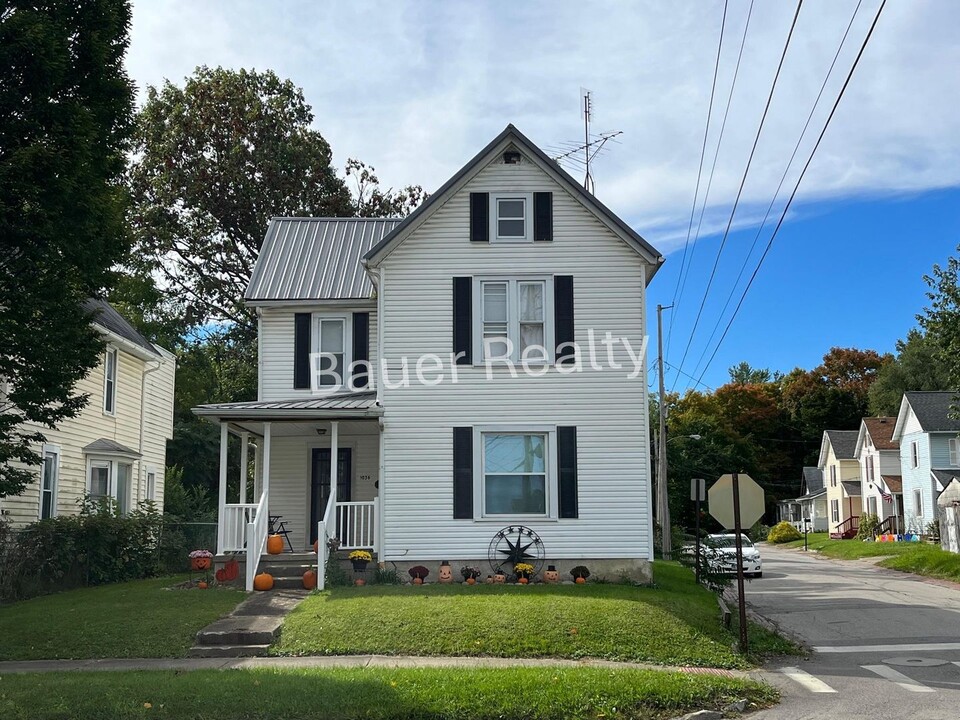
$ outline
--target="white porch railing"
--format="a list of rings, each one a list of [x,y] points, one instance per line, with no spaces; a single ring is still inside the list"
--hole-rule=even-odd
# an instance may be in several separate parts
[[[223,509],[223,513],[221,517],[221,543],[217,553],[222,554],[226,552],[239,552],[244,550],[247,525],[254,519],[254,514],[259,505],[248,503],[226,504]]]
[[[269,526],[268,522],[269,518],[267,506],[267,494],[263,493],[258,504],[253,511],[253,516],[246,526],[246,537],[247,541],[246,552],[246,591],[252,591],[260,560],[265,548]]]
[[[344,550],[365,549],[371,549],[376,553],[377,535],[377,500],[364,502],[340,502],[336,503],[337,525],[337,537],[340,542],[339,547]]]

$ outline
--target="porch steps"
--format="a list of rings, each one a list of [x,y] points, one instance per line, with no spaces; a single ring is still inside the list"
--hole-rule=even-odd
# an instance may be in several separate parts
[[[291,589],[289,590],[303,589],[302,579],[304,573],[310,570],[316,570],[316,554],[305,552],[301,553],[283,553],[275,555],[264,554],[261,558],[258,571],[268,573],[274,577],[274,588],[280,590]]]
[[[269,647],[279,637],[284,617],[306,597],[307,593],[301,587],[300,591],[280,589],[276,592],[256,593],[240,604],[231,614],[212,623],[197,633],[195,643],[188,653],[192,657],[245,657],[266,655]]]

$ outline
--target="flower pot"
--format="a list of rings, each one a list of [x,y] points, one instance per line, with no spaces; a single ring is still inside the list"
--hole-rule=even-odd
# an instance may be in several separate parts
[[[422,585],[423,583],[423,579],[419,577],[414,577],[412,580],[412,584],[415,585]]]
[[[199,581],[197,587],[200,589],[207,589],[208,587],[208,583],[204,581]]]
[[[360,560],[352,560],[352,564],[354,571],[364,573],[368,564],[368,561]]]
[[[267,537],[267,553],[273,555],[282,553],[283,549],[283,540],[282,536],[274,534]]]
[[[476,579],[472,577],[470,577],[466,579],[466,584],[471,585],[477,584],[476,583]]]
[[[575,583],[578,584],[586,584],[586,580],[583,576],[579,576],[575,578]]]
[[[209,569],[211,565],[211,558],[207,557],[197,557],[195,558],[191,558],[191,567],[193,571],[204,571]]]
[[[363,578],[357,578],[354,582],[355,586],[365,586],[366,582]]]
[[[524,576],[520,576],[518,579],[518,584],[524,585],[529,583],[527,582],[529,582],[528,578]]]

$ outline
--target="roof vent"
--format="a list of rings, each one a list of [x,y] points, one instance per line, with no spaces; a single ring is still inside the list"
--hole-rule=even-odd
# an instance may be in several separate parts
[[[521,155],[519,151],[513,150],[508,150],[503,153],[503,163],[509,165],[513,165],[520,164],[521,160]]]

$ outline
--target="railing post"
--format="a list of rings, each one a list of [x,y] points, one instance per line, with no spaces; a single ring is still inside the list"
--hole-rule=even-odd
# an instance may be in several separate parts
[[[246,543],[245,562],[246,590],[251,593],[254,588],[254,580],[259,561],[259,559],[256,555],[256,521],[246,524]]]
[[[222,555],[224,551],[224,528],[226,497],[227,493],[228,447],[228,425],[221,421],[219,469],[218,525],[218,545],[217,552]]]
[[[240,471],[239,496],[239,502],[243,504],[247,503],[247,483],[249,455],[249,432],[244,430],[241,434],[241,448]]]
[[[325,576],[326,562],[328,549],[326,543],[326,531],[325,524],[321,519],[318,523],[317,539],[318,537],[317,548],[317,587],[320,591],[325,589]]]
[[[380,533],[381,500],[378,494],[374,499],[373,507],[372,528],[373,551],[378,557],[378,563],[382,562],[380,555]]]

